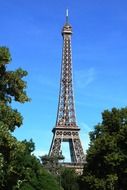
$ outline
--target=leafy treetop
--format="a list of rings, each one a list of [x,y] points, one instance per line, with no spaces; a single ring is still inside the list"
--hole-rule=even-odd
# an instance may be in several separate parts
[[[7,126],[10,131],[14,131],[15,127],[20,127],[23,119],[21,115],[16,109],[12,109],[11,105],[12,101],[16,101],[22,103],[29,101],[31,101],[30,100],[27,95],[25,90],[27,86],[26,87],[26,83],[23,79],[23,77],[27,76],[27,72],[25,71],[20,68],[14,71],[8,71],[7,68],[7,64],[9,64],[12,59],[8,48],[4,47],[0,47],[0,121],[1,121]]]

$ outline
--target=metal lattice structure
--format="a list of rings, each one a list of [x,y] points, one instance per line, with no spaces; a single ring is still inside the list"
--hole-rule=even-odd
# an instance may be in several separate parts
[[[68,12],[67,10],[66,18],[66,22],[62,30],[63,41],[62,60],[61,73],[60,88],[59,99],[57,116],[55,129],[54,127],[53,130],[53,138],[49,153],[50,156],[57,156],[60,154],[61,148],[61,142],[69,142],[70,154],[71,159],[71,163],[76,163],[80,164],[85,162],[85,157],[81,143],[79,136],[79,130],[80,130],[76,123],[76,119],[74,101],[73,89],[72,68],[72,53],[71,44],[72,28],[70,24],[68,22]]]

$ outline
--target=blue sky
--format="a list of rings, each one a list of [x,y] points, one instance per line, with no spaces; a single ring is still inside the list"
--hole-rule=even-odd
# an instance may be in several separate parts
[[[109,0],[105,1],[99,0],[79,0],[74,2],[67,0],[53,0],[55,1],[43,0],[0,0],[0,44],[9,47],[12,55],[12,62],[9,68],[14,69],[21,67],[29,72],[29,74],[26,80],[28,84],[27,92],[32,101],[23,105],[16,104],[15,107],[17,107],[24,117],[24,122],[23,126],[15,131],[15,135],[19,140],[32,138],[36,146],[36,155],[48,153],[52,138],[52,133],[51,131],[55,124],[57,111],[61,63],[62,43],[61,29],[65,21],[65,11],[67,7],[69,10],[69,19],[73,29],[72,47],[73,51],[73,56],[74,86],[77,122],[81,130],[80,134],[84,150],[87,150],[89,139],[88,134],[97,123],[101,122],[101,114],[104,109],[110,109],[115,106],[119,108],[127,106],[127,20],[127,0]]]

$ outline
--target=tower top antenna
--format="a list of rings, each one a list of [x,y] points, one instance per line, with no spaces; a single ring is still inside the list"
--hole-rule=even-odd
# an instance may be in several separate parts
[[[68,9],[66,9],[66,24],[68,24]]]

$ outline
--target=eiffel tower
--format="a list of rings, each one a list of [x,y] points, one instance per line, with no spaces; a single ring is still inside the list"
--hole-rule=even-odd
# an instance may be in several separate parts
[[[68,9],[66,12],[66,22],[62,29],[63,42],[62,59],[61,71],[60,88],[59,98],[58,109],[57,115],[56,124],[52,131],[53,133],[53,137],[49,153],[49,156],[59,156],[61,151],[61,143],[64,142],[68,142],[69,146],[71,162],[67,164],[66,162],[66,166],[67,165],[75,166],[77,168],[78,165],[82,165],[85,161],[85,157],[81,143],[79,135],[80,128],[77,126],[76,119],[74,101],[73,89],[72,72],[72,53],[71,44],[72,28],[68,21]]]

